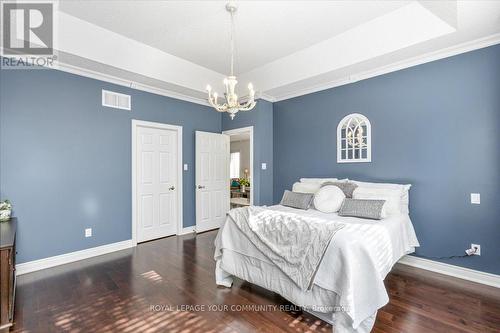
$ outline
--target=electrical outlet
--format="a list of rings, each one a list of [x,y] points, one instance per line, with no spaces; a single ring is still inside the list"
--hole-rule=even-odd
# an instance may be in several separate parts
[[[183,170],[186,171],[188,171],[188,164],[184,164],[183,166]]]
[[[267,163],[262,163],[261,165],[261,169],[264,170],[268,169],[267,168]]]
[[[472,193],[471,192],[470,197],[471,204],[480,204],[480,193]]]
[[[85,237],[92,237],[92,228],[86,228],[85,231]]]
[[[475,255],[476,255],[480,256],[481,254],[481,246],[478,244],[471,244],[471,249],[476,251],[472,254]]]

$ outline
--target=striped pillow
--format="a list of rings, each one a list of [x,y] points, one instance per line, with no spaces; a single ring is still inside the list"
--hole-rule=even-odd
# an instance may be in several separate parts
[[[383,217],[382,214],[383,207],[386,201],[384,200],[375,200],[355,199],[351,199],[345,198],[340,208],[339,212],[339,216],[347,216],[356,217],[379,220]]]
[[[284,194],[280,203],[281,205],[299,209],[307,210],[310,206],[314,198],[314,194],[310,193],[304,193],[294,192],[287,190],[285,190]]]

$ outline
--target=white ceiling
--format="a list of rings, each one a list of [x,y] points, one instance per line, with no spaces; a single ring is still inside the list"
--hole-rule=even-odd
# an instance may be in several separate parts
[[[60,9],[69,14],[163,51],[190,61],[223,74],[228,74],[229,66],[229,39],[230,17],[226,10],[224,1],[87,1],[66,1],[61,3]],[[240,1],[235,17],[235,29],[237,56],[235,71],[238,75],[310,46],[409,3],[411,1],[373,1]]]
[[[379,69],[482,38],[493,36],[495,42],[500,40],[500,1],[388,1],[371,0],[367,1],[239,1],[236,16],[236,33],[237,53],[235,70],[242,84],[252,81],[256,89],[271,99],[281,99],[355,80]],[[60,60],[67,67],[76,67],[113,76],[117,78],[200,100],[204,98],[204,88],[207,82],[219,89],[217,85],[228,72],[229,58],[229,16],[224,8],[225,1],[178,1],[60,0],[58,48],[61,52]]]

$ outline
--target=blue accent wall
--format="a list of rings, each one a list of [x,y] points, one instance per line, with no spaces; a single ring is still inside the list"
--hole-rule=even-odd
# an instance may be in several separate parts
[[[347,85],[275,103],[260,100],[253,112],[239,112],[233,121],[207,107],[53,70],[3,70],[0,74],[0,197],[13,200],[15,215],[19,217],[18,259],[20,263],[125,240],[131,238],[131,119],[154,121],[183,126],[183,159],[190,169],[183,172],[184,204],[184,227],[195,225],[194,160],[194,132],[198,130],[215,132],[254,125],[254,204],[266,205],[279,202],[283,192],[301,177],[345,177],[369,181],[411,183],[410,200],[411,215],[421,246],[416,255],[439,257],[460,254],[472,243],[482,244],[482,256],[440,261],[500,275],[500,78],[500,45],[486,48]],[[336,164],[336,126],[343,116],[355,112],[365,114],[371,121],[373,142],[372,163]],[[132,95],[132,112],[101,107],[101,88]],[[470,205],[470,192],[481,192],[481,205]],[[93,227],[93,238],[84,238],[85,227]],[[260,170],[265,161],[268,170]]]
[[[359,180],[384,182],[411,183],[410,200],[410,214],[421,246],[416,255],[438,257],[464,254],[464,250],[474,243],[481,245],[482,255],[472,257],[440,261],[500,275],[500,44],[351,84],[279,102],[274,103],[274,201],[278,202],[285,190],[301,177],[346,177]],[[372,121],[372,163],[336,164],[336,127],[341,118],[350,113],[362,113]],[[470,205],[470,192],[481,192],[481,205]]]
[[[222,130],[228,130],[250,126],[254,126],[254,165],[253,167],[254,173],[252,181],[254,188],[254,205],[271,205],[273,202],[273,104],[267,101],[259,100],[255,108],[249,112],[239,112],[232,121],[227,113],[222,115]],[[267,164],[267,169],[262,171],[261,167],[262,162]]]
[[[196,130],[221,132],[221,115],[208,107],[135,90],[54,70],[1,70],[0,83],[0,198],[10,198],[14,205],[14,214],[19,217],[18,236],[18,262],[20,263],[125,240],[131,239],[131,119],[153,121],[183,126],[183,159],[189,166],[189,171],[183,171],[183,214],[185,227],[195,224],[194,164],[195,158],[194,134]],[[101,88],[132,95],[132,112],[101,107]],[[92,238],[84,238],[85,227],[93,227]]]

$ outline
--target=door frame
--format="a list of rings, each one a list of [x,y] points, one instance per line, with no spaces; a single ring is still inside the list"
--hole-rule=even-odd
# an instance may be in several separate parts
[[[137,178],[137,169],[136,165],[137,149],[136,143],[137,127],[146,127],[160,129],[172,130],[177,132],[177,189],[178,187],[177,196],[177,229],[176,234],[178,235],[182,232],[183,226],[183,169],[182,146],[182,126],[132,119],[132,161],[131,159],[132,168],[132,242],[135,247],[137,244],[137,209],[136,205],[137,195],[137,188],[136,184]]]
[[[254,127],[252,126],[248,126],[246,127],[237,128],[229,130],[223,131],[222,130],[222,134],[225,134],[229,136],[239,134],[245,133],[249,133],[250,135],[250,173],[252,181],[252,183],[254,183],[255,178],[254,169]],[[253,205],[254,201],[254,185],[255,184],[251,184],[250,189],[250,205]]]

